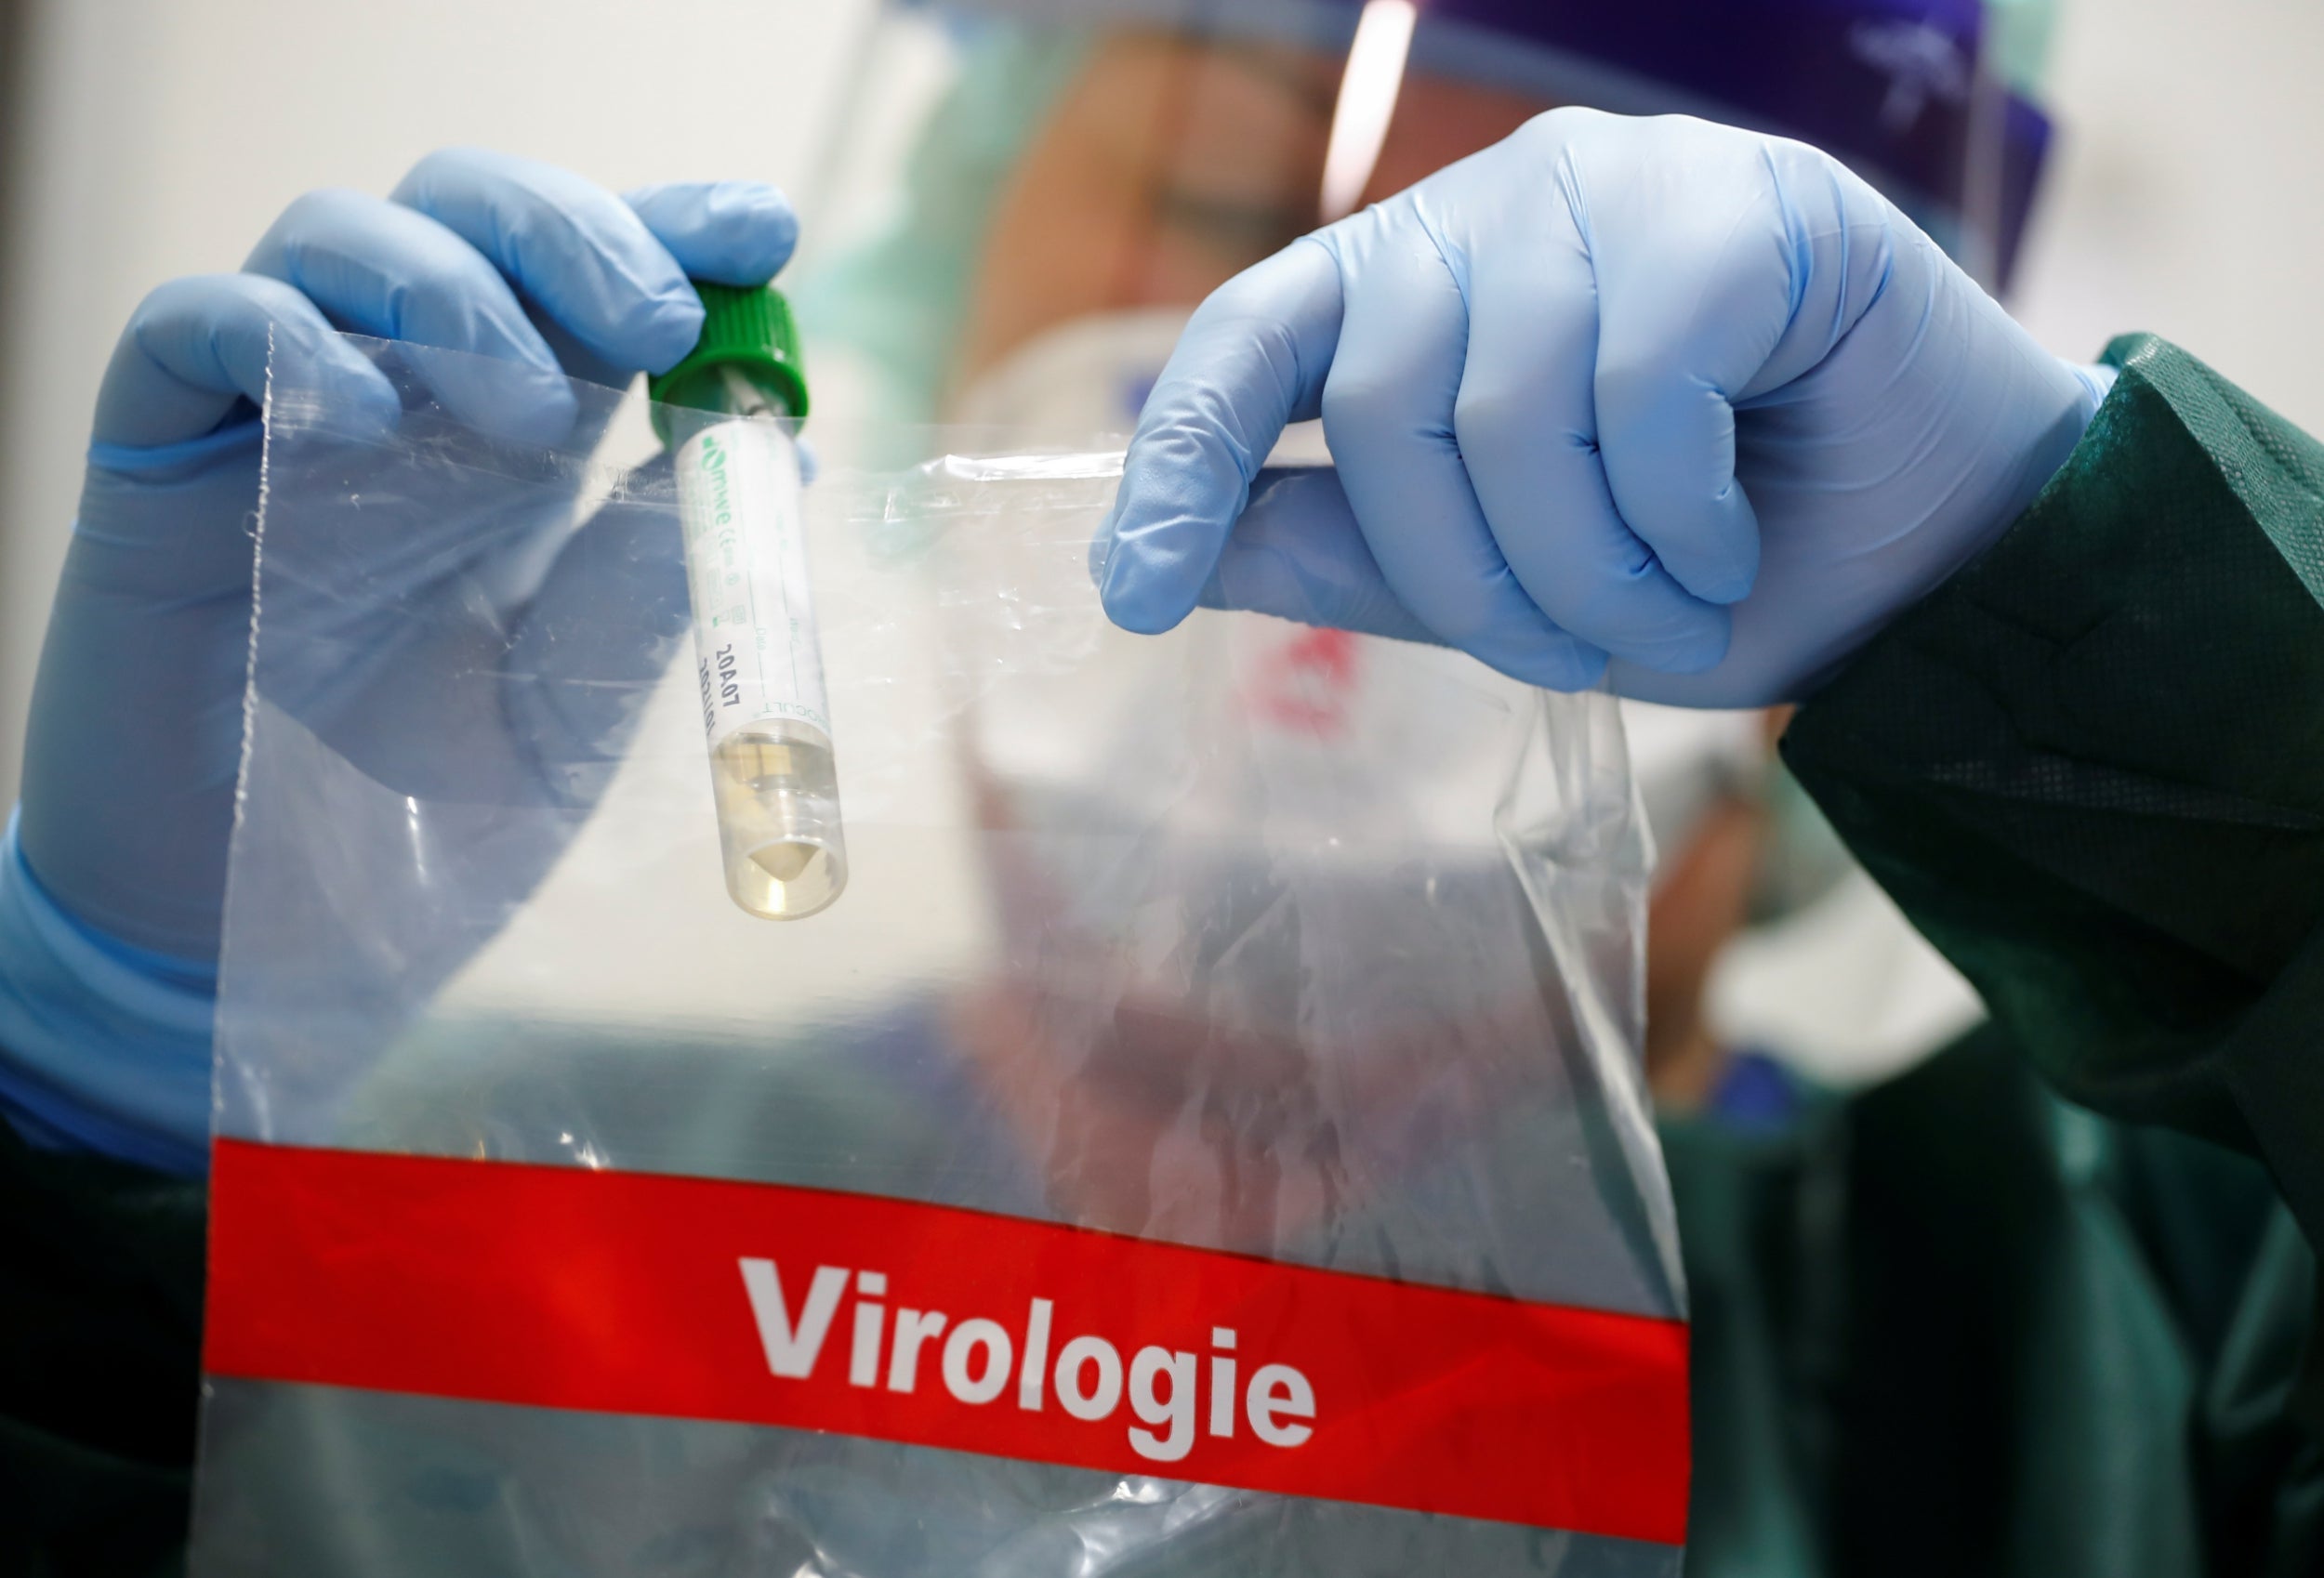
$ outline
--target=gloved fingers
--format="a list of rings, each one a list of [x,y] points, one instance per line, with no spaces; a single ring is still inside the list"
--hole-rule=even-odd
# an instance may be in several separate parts
[[[1441,645],[1441,639],[1409,611],[1392,591],[1356,522],[1337,470],[1329,467],[1262,468],[1200,600],[1203,607],[1262,612],[1303,624]]]
[[[640,189],[623,197],[689,278],[744,286],[759,285],[772,278],[788,259],[799,237],[796,215],[780,191],[760,182],[677,183]],[[536,302],[527,301],[529,314],[560,362],[574,377],[603,385],[624,387],[638,369],[627,360],[609,360],[565,328]]]
[[[366,358],[336,332],[312,302],[281,281],[246,274],[185,277],[158,286],[137,308],[117,345],[100,385],[92,433],[94,445],[145,449],[198,439],[211,432],[243,401],[264,403],[271,356],[302,362],[299,381],[342,399],[350,411],[364,414],[383,427],[392,425],[401,407],[392,386]]]
[[[719,181],[661,184],[632,190],[622,197],[689,277],[733,286],[756,286],[772,279],[790,259],[800,230],[795,210],[780,190],[760,182]]]
[[[1381,573],[1405,607],[1441,639],[1522,680],[1557,690],[1587,688],[1602,675],[1606,654],[1561,628],[1538,607],[1515,576],[1479,506],[1455,432],[1456,404],[1471,328],[1461,283],[1410,207],[1393,204],[1361,214],[1324,233],[1340,255],[1346,286],[1345,316],[1321,403],[1325,432],[1350,505]]]
[[[1627,143],[1613,152],[1569,145],[1560,168],[1567,200],[1578,217],[1599,296],[1600,326],[1593,388],[1603,463],[1620,516],[1687,592],[1710,602],[1734,603],[1749,594],[1759,564],[1759,527],[1753,506],[1736,480],[1736,400],[1750,388],[1782,340],[1794,312],[1796,243],[1789,230],[1789,207],[1771,189],[1762,139],[1700,127],[1681,150],[1626,127]],[[1681,151],[1692,162],[1683,172],[1673,164]]]
[[[445,406],[463,421],[528,442],[555,442],[572,427],[576,406],[562,371],[500,273],[473,246],[438,222],[407,207],[344,190],[324,190],[296,199],[260,241],[244,267],[251,272],[281,280],[310,297],[335,323],[363,334],[472,355],[415,360]]]
[[[1457,446],[1495,542],[1525,595],[1564,630],[1620,658],[1658,669],[1696,672],[1715,665],[1725,653],[1731,620],[1726,610],[1689,594],[1626,523],[1616,506],[1600,455],[1592,385],[1597,360],[1598,293],[1570,228],[1554,234],[1563,217],[1551,215],[1526,244],[1471,248],[1467,296],[1471,322],[1453,425]]]
[[[1113,509],[1092,546],[1092,563],[1107,614],[1119,625],[1143,634],[1176,626],[1196,604],[1248,498],[1250,482],[1288,422],[1314,416],[1339,331],[1341,309],[1340,275],[1328,252],[1304,240],[1245,271],[1212,294],[1195,313],[1143,407]]]
[[[392,201],[440,222],[488,260],[508,282],[602,362],[625,372],[667,370],[691,349],[701,327],[702,308],[678,260],[628,204],[586,178],[547,164],[482,150],[455,149],[429,154],[414,166],[392,192]]]

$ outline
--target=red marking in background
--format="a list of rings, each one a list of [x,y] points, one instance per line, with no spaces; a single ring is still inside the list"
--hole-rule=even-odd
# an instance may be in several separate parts
[[[1345,728],[1347,704],[1355,685],[1358,651],[1353,635],[1342,630],[1316,628],[1289,639],[1264,660],[1251,690],[1256,712],[1277,726],[1330,739]]]

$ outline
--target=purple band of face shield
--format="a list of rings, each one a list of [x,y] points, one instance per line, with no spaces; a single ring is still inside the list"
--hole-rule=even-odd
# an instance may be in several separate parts
[[[1990,253],[1969,260],[2006,283],[2051,138],[2051,124],[2039,109],[1979,68],[1987,20],[1981,0],[1621,0],[1620,4],[1569,5],[1542,0],[1418,0],[1422,27],[1517,38],[1669,88],[1707,107],[1724,106],[1729,119],[1811,142],[1853,163],[1904,200],[1960,223],[1966,215]]]
[[[2047,117],[1980,65],[1988,27],[1984,0],[1414,0],[1419,13],[1411,67],[1494,83],[1554,102],[1583,103],[1623,113],[1689,112],[1802,139],[1836,154],[1882,188],[1987,283],[2006,283],[2052,133]],[[937,8],[1074,26],[1132,24],[1209,33],[1290,38],[1322,48],[1346,47],[1364,0],[950,0]]]

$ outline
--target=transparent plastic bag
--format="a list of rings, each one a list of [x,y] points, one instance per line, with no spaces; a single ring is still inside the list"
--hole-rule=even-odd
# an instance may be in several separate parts
[[[1029,453],[990,430],[819,432],[809,536],[852,879],[832,909],[787,925],[746,916],[725,895],[687,630],[675,493],[638,398],[582,384],[512,398],[503,372],[451,354],[355,340],[400,393],[393,422],[279,368],[271,392],[246,741],[222,956],[207,1387],[192,1567],[197,1573],[1003,1575],[1678,1572],[1685,1496],[1684,1329],[1674,1228],[1637,1059],[1645,853],[1611,701],[1535,692],[1448,652],[1209,611],[1163,638],[1127,636],[1103,619],[1087,565],[1119,469],[1119,443]]]

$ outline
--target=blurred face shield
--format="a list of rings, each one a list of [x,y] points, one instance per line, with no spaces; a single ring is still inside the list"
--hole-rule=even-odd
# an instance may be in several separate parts
[[[1128,433],[1193,308],[1223,282],[1320,225],[1411,185],[1558,105],[1702,115],[1806,138],[1847,157],[1988,280],[2013,255],[2047,128],[2003,72],[2002,29],[1981,7],[1807,0],[1739,7],[1700,0],[1654,0],[1636,7],[1536,7],[1473,0],[1007,3],[891,6],[870,25],[850,108],[836,135],[799,288],[823,418],[943,423],[970,453],[1105,449]],[[1490,1108],[1495,1049],[1549,1028],[1531,968],[1444,996],[1421,956],[1319,994],[1298,968],[1312,953],[1391,960],[1411,919],[1388,913],[1406,874],[1373,868],[1354,840],[1291,837],[1256,864],[1222,835],[1285,804],[1328,809],[1335,828],[1378,823],[1381,847],[1473,845],[1431,888],[1447,949],[1496,959],[1473,930],[1522,930],[1525,900],[1492,832],[1492,809],[1512,765],[1486,730],[1435,755],[1428,774],[1446,786],[1444,825],[1414,826],[1410,772],[1349,777],[1345,764],[1464,693],[1455,678],[1434,698],[1381,691],[1367,640],[1250,621],[1220,639],[1199,704],[1130,642],[1052,693],[1024,685],[957,712],[960,769],[994,835],[984,845],[1006,961],[950,1027],[986,1090],[1037,1154],[1063,1111],[1103,1142],[1050,1154],[1052,1189],[1109,1225],[1144,1220],[1154,1199],[1201,1193],[1167,1177],[1159,1146],[1194,1086],[1230,1111],[1247,1161],[1274,1154],[1272,1122],[1290,1123],[1326,1048],[1348,1109],[1385,1115],[1411,1103],[1416,1084],[1468,1062],[1471,1110]],[[1757,776],[1765,746],[1755,719],[1681,719],[1632,746],[1666,860],[1682,856],[1694,822]],[[1321,1210],[1321,1174],[1253,1190],[1270,1212]],[[1122,861],[1100,831],[1131,822],[1156,830],[1168,861]],[[1233,716],[1215,750],[1142,719]],[[1153,932],[1126,952],[1085,917],[1143,914]],[[1313,425],[1287,437],[1277,462],[1327,459]],[[1287,914],[1333,935],[1268,940]],[[965,627],[941,638],[966,652],[983,637]],[[1097,701],[1153,691],[1129,714]]]
[[[1308,231],[1491,144],[1542,110],[1573,103],[1625,113],[1684,112],[1802,138],[1841,156],[1887,192],[1990,289],[2006,284],[2050,134],[2031,97],[2049,33],[2047,0],[1782,0],[1742,7],[1711,0],[1651,0],[1625,7],[1532,7],[1501,0],[986,0],[986,4],[891,5],[870,24],[820,186],[807,194],[817,251],[801,275],[824,411],[835,414],[1013,424],[1079,433],[1128,430],[1187,312],[1218,284]]]
[[[271,401],[267,548],[218,1021],[220,1132],[283,1149],[336,1147],[786,1185],[1089,1227],[1321,1269],[1670,1322],[1683,1312],[1674,1213],[1640,1084],[1644,837],[1613,700],[1532,692],[1455,653],[1219,614],[1156,640],[1112,629],[1094,604],[1086,550],[1112,488],[1095,436],[1127,429],[1185,313],[1221,282],[1338,213],[1416,181],[1556,104],[1715,114],[1810,138],[1857,162],[1971,259],[2006,260],[2040,140],[1993,68],[1989,18],[1974,7],[1821,0],[1573,7],[1223,0],[1203,6],[1056,1],[1046,7],[898,7],[877,19],[821,190],[803,192],[820,254],[795,270],[825,467],[809,525],[854,873],[843,902],[779,935],[723,896],[692,674],[644,664],[546,694],[517,665],[474,689],[496,721],[513,695],[583,776],[620,764],[601,796],[394,782],[302,720],[348,652],[409,650],[340,620],[351,544],[401,518],[427,527],[614,518],[676,544],[676,501],[650,472],[475,430],[429,398],[403,347],[372,349],[416,378],[392,443],[341,431],[328,398]],[[1589,1544],[1582,1491],[1558,1514],[1453,1518],[1418,1500],[1274,1499],[1138,1462],[1103,1473],[826,1428],[735,1430],[728,1387],[700,1418],[231,1380],[212,1411],[203,1503],[210,1568],[290,1530],[310,1571],[453,1568],[418,1551],[541,1553],[578,1573],[692,1558],[802,1572],[1676,1572],[1677,1545]],[[1750,735],[1733,725],[1647,741],[1646,812],[1683,828],[1729,794]],[[504,651],[495,603],[453,576],[389,634]],[[676,1358],[752,1351],[733,1282]],[[587,1275],[547,1278],[562,1320],[614,1353]],[[614,598],[576,614],[573,638],[649,626],[650,604]],[[1664,1383],[1621,1428],[1633,1440],[1683,1418],[1683,1392]],[[1424,1387],[1412,1414],[1490,1444]],[[1558,1390],[1543,1420],[1637,1394]],[[1658,1493],[1684,1511],[1683,1465],[1651,1467]],[[1457,1347],[1452,1376],[1506,1356]]]

